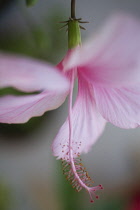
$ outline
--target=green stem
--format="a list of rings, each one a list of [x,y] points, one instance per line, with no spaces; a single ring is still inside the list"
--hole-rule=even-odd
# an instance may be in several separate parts
[[[75,4],[76,0],[71,0],[71,17],[72,19],[76,19],[75,12]]]
[[[75,11],[75,6],[76,0],[71,0],[71,17],[68,22],[68,48],[70,49],[74,48],[79,45],[81,44],[81,36],[79,23],[77,18],[76,20]]]

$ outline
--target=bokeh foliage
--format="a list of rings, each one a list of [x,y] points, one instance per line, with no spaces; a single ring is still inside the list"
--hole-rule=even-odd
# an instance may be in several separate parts
[[[0,210],[9,210],[10,209],[11,201],[11,194],[9,189],[6,184],[5,184],[2,182],[0,182]]]
[[[26,5],[28,6],[32,6],[38,1],[36,0],[26,0]]]

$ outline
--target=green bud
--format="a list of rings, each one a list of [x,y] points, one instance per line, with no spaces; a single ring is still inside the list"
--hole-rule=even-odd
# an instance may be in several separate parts
[[[81,35],[79,23],[77,20],[69,20],[68,25],[68,48],[70,49],[74,48],[79,45],[81,44]]]
[[[28,6],[32,6],[38,1],[36,0],[26,0],[26,5]]]

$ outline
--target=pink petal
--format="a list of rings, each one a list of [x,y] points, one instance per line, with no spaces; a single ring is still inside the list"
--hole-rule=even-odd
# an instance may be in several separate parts
[[[98,87],[95,86],[94,89],[95,100],[98,108],[103,117],[108,121],[119,127],[124,128],[134,128],[140,125],[140,84],[138,84],[133,87],[116,88],[111,88],[113,89]]]
[[[5,96],[0,98],[0,122],[5,123],[24,123],[28,121],[31,117],[35,116],[39,116],[43,115],[46,111],[58,108],[64,101],[67,95],[67,92],[64,93],[55,91],[45,91],[39,94],[27,96]]]
[[[47,89],[48,90],[58,90],[63,91],[64,89],[68,89],[69,85],[68,82],[56,68],[49,64],[45,62],[41,61],[13,55],[0,54],[0,87],[6,87],[11,86],[25,92],[30,92]]]
[[[9,56],[1,54],[0,57],[0,86],[3,87],[12,86],[16,88],[26,92],[35,91],[40,91],[40,94],[34,94],[26,96],[5,96],[0,98],[0,122],[5,123],[23,123],[27,121],[34,116],[38,116],[42,115],[45,111],[55,109],[61,105],[64,101],[68,93],[69,89],[69,83],[67,80],[57,69],[46,63],[25,58],[20,58],[13,56]]]
[[[74,106],[72,115],[73,123],[73,146],[74,156],[78,156],[78,153],[87,152],[90,148],[92,144],[94,144],[97,139],[101,134],[103,130],[105,125],[105,121],[101,116],[97,110],[93,96],[93,89],[80,75],[78,76],[79,82],[78,94],[76,102]],[[52,146],[53,154],[59,158],[61,158],[66,159],[68,154],[68,143],[69,135],[68,118],[61,128],[54,141]]]
[[[76,48],[74,52],[69,55],[69,59],[65,63],[65,71],[77,66],[85,78],[86,78],[91,82],[93,82],[99,85],[117,87],[129,85],[139,81],[140,75],[140,20],[134,18],[130,16],[124,15],[119,14],[112,17],[108,21],[104,26],[102,30],[97,34],[95,38],[91,40],[80,48]]]
[[[70,56],[72,52],[73,54],[73,49],[69,49],[71,50],[68,50],[65,56],[61,61],[61,62],[58,63],[57,67],[61,73],[65,75],[70,82],[71,82],[71,78],[72,74],[70,73],[74,70],[72,69],[68,70],[70,71],[65,71],[65,64],[67,64],[68,59],[69,61],[69,56]],[[77,71],[73,71],[75,72],[74,78],[75,77],[76,80],[77,76]]]

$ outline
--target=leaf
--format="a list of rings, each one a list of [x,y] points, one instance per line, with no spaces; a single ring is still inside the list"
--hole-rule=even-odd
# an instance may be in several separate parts
[[[28,6],[32,6],[38,1],[36,0],[26,0],[26,5]]]

